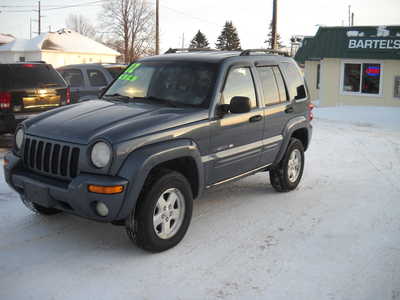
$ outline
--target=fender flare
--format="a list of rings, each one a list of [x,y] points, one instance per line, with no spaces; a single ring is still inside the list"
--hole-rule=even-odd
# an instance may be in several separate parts
[[[309,131],[308,129],[309,125],[307,120],[305,116],[301,116],[292,119],[288,122],[284,130],[283,135],[284,138],[277,156],[274,162],[274,165],[278,164],[282,159],[285,153],[290,141],[290,139],[292,135],[296,130],[300,129],[305,128]]]
[[[134,150],[127,158],[124,162],[118,173],[119,176],[128,180],[128,189],[124,200],[120,210],[117,216],[117,220],[123,220],[127,218],[133,209],[135,209],[139,196],[148,175],[153,168],[162,163],[175,159],[185,157],[189,157],[193,158],[197,166],[198,178],[198,195],[200,195],[204,185],[204,171],[201,159],[201,156],[196,144],[192,140],[182,139],[180,140],[170,141],[147,146]]]

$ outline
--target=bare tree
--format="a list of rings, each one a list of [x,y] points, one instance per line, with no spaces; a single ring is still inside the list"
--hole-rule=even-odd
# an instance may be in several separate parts
[[[93,38],[95,37],[96,33],[95,27],[93,26],[87,18],[82,15],[70,14],[65,21],[68,28],[73,30],[85,36],[87,36]]]
[[[103,11],[102,16],[104,28],[111,33],[109,40],[113,40],[114,46],[117,50],[124,54],[124,59],[126,63],[136,60],[139,56],[154,54],[154,27],[155,23],[154,16],[154,10],[146,0],[108,0],[103,6]]]

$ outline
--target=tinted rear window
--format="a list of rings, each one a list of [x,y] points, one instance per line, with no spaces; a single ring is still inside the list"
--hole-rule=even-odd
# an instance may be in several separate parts
[[[117,78],[125,69],[125,67],[110,67],[105,69],[107,69],[107,70],[111,75],[113,79]]]
[[[19,65],[10,65],[12,82],[12,88],[20,89],[29,88],[56,87],[63,87],[66,85],[64,81],[61,77],[50,65],[40,64],[21,64]]]
[[[304,81],[302,76],[300,72],[296,66],[294,64],[290,63],[284,63],[283,66],[285,67],[287,76],[287,81],[290,98],[292,100],[293,98],[294,100],[297,95],[297,88],[303,86],[304,86]]]

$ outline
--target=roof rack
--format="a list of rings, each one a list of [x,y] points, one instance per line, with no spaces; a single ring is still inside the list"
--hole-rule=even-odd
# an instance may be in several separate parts
[[[289,56],[289,54],[285,51],[269,49],[248,49],[241,52],[240,56],[249,56],[253,53],[257,53],[272,54],[276,55]]]
[[[209,48],[171,48],[164,53],[166,54],[180,53],[183,52],[185,53],[190,52],[201,52],[216,51],[220,51],[218,50],[217,50]]]

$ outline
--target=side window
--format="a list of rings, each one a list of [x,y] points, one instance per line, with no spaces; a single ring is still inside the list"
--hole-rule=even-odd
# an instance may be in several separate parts
[[[280,98],[279,93],[274,74],[273,69],[272,67],[258,67],[257,69],[259,73],[262,84],[264,97],[265,101],[265,104],[268,105],[276,104],[280,102]]]
[[[81,71],[77,69],[70,69],[61,71],[63,77],[71,87],[80,87],[84,85],[83,75]]]
[[[277,83],[279,91],[280,99],[281,102],[285,102],[288,101],[288,98],[285,83],[281,72],[279,68],[277,67],[273,67],[273,69]]]
[[[253,108],[257,106],[257,103],[255,90],[254,83],[250,68],[244,67],[240,67],[242,68],[237,68],[231,69],[229,73],[226,81],[224,90],[222,96],[222,104],[229,104],[232,98],[236,96],[241,96],[250,98],[251,102]]]
[[[289,92],[290,100],[297,99],[305,98],[305,88],[304,81],[300,72],[296,66],[294,64],[290,63],[284,63],[286,73],[287,77],[288,90]],[[298,92],[300,92],[299,96]]]
[[[93,70],[88,70],[87,73],[89,80],[91,86],[97,87],[106,86],[107,84],[106,78],[102,72],[98,70],[95,70],[91,69]]]

